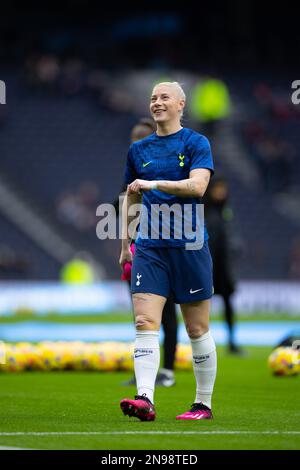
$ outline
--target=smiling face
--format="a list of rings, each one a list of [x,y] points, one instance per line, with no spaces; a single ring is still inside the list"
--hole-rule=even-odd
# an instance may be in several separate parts
[[[180,91],[179,87],[172,83],[160,83],[154,87],[151,97],[150,106],[150,111],[153,118],[157,124],[171,122],[177,123],[176,122],[180,123],[180,119],[185,103],[185,101]]]

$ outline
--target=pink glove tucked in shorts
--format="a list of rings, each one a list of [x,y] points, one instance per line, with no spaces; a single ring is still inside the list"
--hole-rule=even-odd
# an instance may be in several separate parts
[[[126,262],[123,266],[123,270],[121,276],[121,280],[128,281],[132,280],[131,279],[131,273],[132,263],[130,262]],[[133,242],[130,247],[130,250],[134,256],[135,249],[135,245]]]

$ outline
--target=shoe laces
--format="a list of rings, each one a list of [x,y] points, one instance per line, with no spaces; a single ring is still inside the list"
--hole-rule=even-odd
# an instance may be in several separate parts
[[[151,405],[152,407],[153,405],[152,403],[146,395],[145,393],[141,395],[137,395],[135,396],[135,400],[139,400],[140,399],[145,401]]]
[[[193,403],[191,406],[191,410],[190,410],[191,412],[200,411],[211,411],[209,407],[208,407],[202,403]]]

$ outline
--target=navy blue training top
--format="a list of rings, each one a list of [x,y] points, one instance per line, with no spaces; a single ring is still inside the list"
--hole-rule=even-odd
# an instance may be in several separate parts
[[[209,169],[213,175],[214,169],[213,160],[209,142],[206,137],[188,128],[183,128],[175,133],[165,136],[159,136],[155,133],[131,145],[128,152],[125,175],[125,184],[129,184],[136,179],[153,180],[168,180],[175,181],[188,179],[191,170],[199,168]],[[142,202],[142,209],[139,230],[136,241],[137,245],[153,247],[183,247],[188,242],[195,241],[197,231],[202,230],[202,240],[207,240],[208,236],[204,222],[199,224],[198,216],[201,199],[197,197],[181,197],[165,193],[159,190],[143,191]]]

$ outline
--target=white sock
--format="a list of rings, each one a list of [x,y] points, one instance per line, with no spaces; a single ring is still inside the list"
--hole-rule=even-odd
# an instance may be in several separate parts
[[[216,376],[217,364],[217,359],[215,343],[209,331],[200,337],[195,339],[191,339],[192,352],[193,358],[193,367],[196,380],[196,394],[195,403],[202,403],[210,408],[211,408],[211,399]]]
[[[134,367],[137,386],[137,391],[138,395],[146,394],[147,398],[154,404],[154,392],[155,382],[160,362],[159,331],[145,331],[137,330],[134,353]]]

